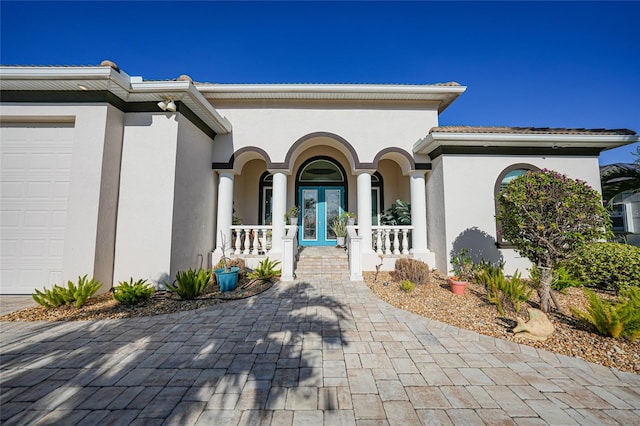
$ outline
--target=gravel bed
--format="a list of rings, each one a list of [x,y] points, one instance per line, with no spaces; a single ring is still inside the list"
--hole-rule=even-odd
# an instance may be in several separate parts
[[[463,295],[455,295],[450,290],[446,278],[436,273],[432,274],[431,282],[427,284],[417,285],[412,292],[403,291],[391,272],[380,272],[376,278],[374,272],[364,272],[364,278],[369,288],[384,301],[394,306],[422,316],[486,335],[513,341],[567,356],[578,357],[587,361],[629,372],[640,373],[640,338],[633,343],[625,339],[615,339],[598,335],[588,326],[571,315],[570,307],[585,310],[588,303],[581,288],[569,288],[565,294],[555,292],[563,313],[553,311],[549,316],[555,328],[553,335],[543,342],[515,338],[511,330],[515,325],[515,313],[507,311],[506,318],[501,316],[494,305],[488,303],[484,286],[470,283]],[[528,305],[523,306],[520,316],[528,320],[527,306],[538,308],[539,296],[534,292]],[[613,298],[610,294],[596,292],[602,297]]]
[[[254,296],[270,288],[274,283],[258,281],[252,282],[244,278],[239,283],[236,289],[222,294],[216,284],[209,286],[201,296],[192,300],[181,300],[176,296],[166,291],[156,291],[150,300],[141,304],[133,306],[123,305],[114,300],[111,293],[103,294],[89,298],[83,307],[77,309],[71,305],[47,309],[41,306],[32,307],[0,316],[0,321],[58,321],[91,320],[113,319],[150,316],[186,311],[207,307],[230,301]]]

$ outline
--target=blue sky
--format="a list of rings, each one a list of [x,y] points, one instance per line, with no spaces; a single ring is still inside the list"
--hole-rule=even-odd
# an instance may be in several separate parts
[[[1,1],[1,39],[0,62],[4,64],[98,64],[103,58],[115,61],[126,73],[150,79],[170,79],[187,73],[196,81],[231,83],[401,83],[418,84],[457,81],[469,88],[441,117],[440,124],[607,128],[629,128],[640,132],[640,36],[637,30],[640,2],[303,2],[207,2],[203,1],[83,2],[15,2]],[[601,164],[632,161],[637,144],[602,153]]]

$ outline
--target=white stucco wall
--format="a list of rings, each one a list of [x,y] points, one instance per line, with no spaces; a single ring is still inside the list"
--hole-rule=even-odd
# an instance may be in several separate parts
[[[120,120],[119,114],[106,104],[50,104],[17,103],[2,105],[1,114],[5,120],[17,116],[21,122],[40,122],[50,120],[70,119],[74,122],[73,147],[70,182],[68,192],[65,226],[63,259],[61,281],[76,280],[78,276],[87,274],[101,280],[105,285],[102,290],[109,287],[110,272],[105,267],[113,258],[98,259],[97,246],[103,243],[107,246],[113,243],[113,235],[101,232],[109,228],[109,222],[114,220],[114,206],[117,201],[113,199],[113,192],[107,193],[101,198],[101,183],[105,173],[110,173],[117,168],[115,161],[118,148],[117,128]],[[101,202],[105,209],[101,211]]]
[[[144,278],[157,284],[170,279],[171,273],[172,235],[175,179],[178,133],[177,114],[165,113],[129,113],[125,115],[124,127],[120,185],[119,211],[117,227],[114,275],[114,283],[124,280]]]
[[[102,168],[102,179],[100,187],[100,194],[97,236],[97,243],[95,253],[95,275],[104,284],[102,290],[106,291],[113,282],[113,271],[115,252],[115,242],[118,207],[121,156],[122,152],[122,143],[124,124],[124,112],[108,104],[107,111],[106,127]]]
[[[347,140],[358,152],[360,162],[372,162],[377,153],[386,148],[394,146],[402,148],[411,154],[414,143],[425,136],[430,128],[437,125],[437,107],[436,103],[396,102],[370,102],[364,103],[348,101],[340,102],[329,102],[317,101],[301,102],[247,101],[243,102],[219,100],[212,102],[215,108],[233,123],[233,133],[216,137],[216,144],[220,147],[214,154],[214,161],[226,162],[234,151],[247,146],[257,146],[267,151],[274,162],[283,162],[290,146],[303,136],[316,132],[327,132],[335,134]]]
[[[178,139],[175,169],[175,180],[173,208],[172,229],[165,231],[171,233],[171,259],[170,276],[174,278],[176,271],[191,268],[207,267],[208,255],[214,248],[214,220],[216,200],[214,196],[214,173],[211,167],[211,160],[215,142],[182,115],[178,115]]]
[[[444,197],[445,197],[444,175],[443,173],[442,156],[435,158],[432,162],[432,170],[426,174],[426,182],[427,222],[427,242],[429,250],[435,254],[436,261],[435,265],[429,265],[438,269],[444,273],[448,272],[446,252],[447,241],[446,240],[446,222]]]
[[[497,250],[494,245],[496,237],[494,187],[497,179],[504,169],[514,164],[525,163],[544,169],[554,170],[573,178],[583,180],[600,192],[601,187],[597,157],[519,156],[443,155],[434,161],[431,179],[436,177],[435,173],[441,169],[444,189],[443,202],[446,225],[446,245],[442,247],[442,240],[434,235],[437,220],[430,209],[429,213],[430,223],[430,248],[436,252],[438,260],[436,267],[442,271],[450,269],[451,248],[467,247],[476,257],[481,256],[488,260],[498,260],[501,254],[506,264],[504,273],[512,273],[518,268],[524,275],[531,262],[519,256],[515,250]],[[432,204],[433,193],[438,190],[430,190],[429,204]],[[442,265],[443,253],[446,257],[446,264]]]

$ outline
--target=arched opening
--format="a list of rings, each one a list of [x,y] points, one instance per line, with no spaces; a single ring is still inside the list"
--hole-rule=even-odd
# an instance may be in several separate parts
[[[334,220],[340,216],[347,208],[348,183],[345,170],[338,161],[326,156],[316,156],[307,160],[300,166],[296,175],[296,195],[299,208],[299,240],[301,245],[335,245],[337,235],[333,227]]]

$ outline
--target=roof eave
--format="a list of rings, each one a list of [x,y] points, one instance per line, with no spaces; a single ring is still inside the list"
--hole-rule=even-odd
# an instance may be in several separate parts
[[[590,148],[606,150],[640,141],[640,135],[595,135],[573,134],[524,134],[502,133],[463,133],[433,132],[423,139],[415,143],[412,151],[417,154],[429,155],[433,151],[442,146],[471,147],[521,147],[525,143],[532,147],[553,148]]]
[[[378,100],[419,101],[438,102],[439,113],[445,110],[458,96],[466,91],[466,86],[410,85],[376,85],[364,84],[360,85],[348,84],[218,84],[195,85],[208,100],[241,100],[264,99],[293,100],[334,100],[338,101],[351,100]]]

